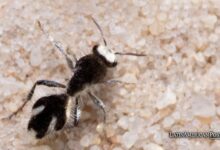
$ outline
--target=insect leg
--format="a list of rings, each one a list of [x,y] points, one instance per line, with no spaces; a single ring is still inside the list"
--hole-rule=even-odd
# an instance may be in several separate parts
[[[100,82],[100,83],[107,84],[113,84],[117,83],[124,84],[136,84],[134,83],[130,83],[119,80],[114,79],[110,79],[110,80]]]
[[[81,114],[81,112],[79,102],[79,98],[81,97],[77,96],[76,98],[74,110],[74,126],[77,126],[79,122]]]
[[[34,91],[36,87],[36,86],[40,85],[44,85],[50,87],[56,87],[63,88],[67,87],[63,84],[59,83],[55,81],[47,80],[39,80],[35,82],[35,83],[28,94],[27,99],[28,100],[30,100],[32,97],[34,93]]]
[[[95,105],[99,107],[103,112],[103,118],[105,124],[106,121],[106,116],[105,105],[102,100],[92,93],[90,92],[88,92],[88,94],[93,101]]]
[[[21,111],[28,101],[31,100],[32,97],[34,93],[35,89],[37,85],[44,85],[50,87],[56,87],[65,88],[66,86],[55,81],[45,80],[39,80],[35,82],[35,83],[28,94],[28,95],[23,104],[13,113],[8,117],[9,119],[16,115],[19,111]]]
[[[63,54],[66,60],[68,66],[73,72],[74,70],[74,66],[72,61],[70,57],[66,54],[64,49],[61,43],[60,42],[55,40],[49,33],[45,31],[42,25],[38,19],[38,23],[37,21],[39,27],[42,31],[48,38],[51,43]],[[77,59],[75,55],[73,55],[75,62],[77,62]],[[68,48],[67,49],[68,51]]]

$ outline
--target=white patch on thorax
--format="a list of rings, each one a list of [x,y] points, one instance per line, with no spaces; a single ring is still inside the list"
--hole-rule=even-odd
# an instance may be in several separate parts
[[[45,108],[46,107],[42,105],[38,107],[33,109],[32,112],[32,116],[35,116],[42,112]]]
[[[114,53],[110,51],[109,50],[106,46],[100,45],[99,45],[97,50],[99,54],[105,58],[108,62],[113,63],[116,61],[116,57]]]

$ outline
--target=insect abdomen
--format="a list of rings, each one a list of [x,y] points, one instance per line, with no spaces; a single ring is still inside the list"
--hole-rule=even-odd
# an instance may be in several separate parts
[[[31,130],[35,132],[36,136],[36,138],[41,138],[43,137],[54,130],[59,130],[63,128],[66,122],[66,107],[68,99],[68,96],[64,94],[59,94],[61,95],[52,95],[40,98],[40,99],[34,104],[32,112],[32,116],[28,124],[28,130]]]

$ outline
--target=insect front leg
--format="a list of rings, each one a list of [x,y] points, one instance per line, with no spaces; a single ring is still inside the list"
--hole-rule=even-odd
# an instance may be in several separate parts
[[[37,21],[39,27],[44,34],[46,35],[49,40],[53,45],[55,47],[63,54],[66,60],[68,66],[74,73],[75,69],[74,64],[72,60],[66,53],[61,43],[61,42],[55,40],[49,33],[45,31],[40,21],[38,19],[38,23]],[[77,59],[75,55],[71,55],[74,57],[75,63],[77,62]],[[69,50],[68,48],[65,50]]]
[[[25,100],[21,106],[13,113],[8,117],[9,119],[16,115],[19,111],[20,112],[27,103],[29,101],[30,101],[34,93],[36,86],[40,85],[44,85],[50,87],[56,87],[63,88],[67,87],[63,84],[59,83],[55,81],[47,80],[39,80],[35,82],[35,83],[28,94],[27,98]]]
[[[66,60],[68,66],[71,70],[72,71],[74,72],[75,70],[74,64],[72,60],[65,52],[60,42],[58,41],[53,41],[55,40],[51,41],[56,48],[63,54]],[[77,59],[75,55],[73,55],[75,63],[77,62]],[[50,39],[52,39],[51,37]]]

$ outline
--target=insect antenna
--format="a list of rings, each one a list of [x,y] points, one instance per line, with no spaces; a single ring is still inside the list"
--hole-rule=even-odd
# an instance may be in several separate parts
[[[146,56],[146,54],[142,54],[134,53],[126,52],[128,53],[115,52],[116,55],[128,55],[133,56],[142,57]]]
[[[105,46],[107,46],[107,43],[104,37],[103,31],[102,30],[100,26],[95,19],[91,16],[91,18],[99,30],[100,32]]]
[[[107,45],[107,43],[104,37],[103,31],[102,30],[100,26],[95,19],[91,16],[91,18],[99,30],[101,34],[103,41],[105,45],[106,47]],[[116,55],[128,55],[132,56],[143,57],[147,55],[145,54],[140,54],[128,52],[127,53],[115,52]]]

